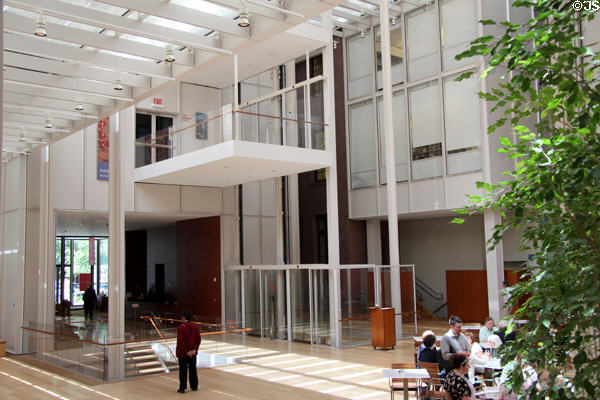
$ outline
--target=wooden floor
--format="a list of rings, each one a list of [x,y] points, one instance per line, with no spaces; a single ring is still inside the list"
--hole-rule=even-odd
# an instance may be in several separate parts
[[[414,349],[412,339],[399,340],[394,350],[382,351],[367,345],[340,349],[289,342],[232,335],[231,349],[241,345],[245,347],[246,357],[242,363],[198,370],[200,386],[198,392],[177,393],[178,377],[177,372],[140,377],[106,383],[102,383],[34,365],[27,358],[20,356],[8,356],[0,359],[0,399],[50,399],[55,398],[69,400],[110,399],[116,400],[137,399],[141,400],[179,398],[212,399],[373,399],[389,399],[388,383],[381,373],[381,368],[388,368],[392,362],[412,362]],[[420,322],[418,333],[430,328],[439,336],[447,331],[446,321]]]

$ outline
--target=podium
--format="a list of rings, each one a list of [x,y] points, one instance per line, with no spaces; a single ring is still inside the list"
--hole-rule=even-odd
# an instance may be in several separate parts
[[[395,326],[395,309],[391,307],[382,308],[375,307],[371,309],[371,331],[372,345],[375,349],[378,347],[385,349],[389,348],[394,349],[396,343]]]

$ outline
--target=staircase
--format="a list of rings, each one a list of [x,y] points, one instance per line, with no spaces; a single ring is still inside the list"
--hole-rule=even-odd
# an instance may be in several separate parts
[[[169,372],[178,369],[178,365],[176,362],[164,361],[158,356],[150,343],[134,343],[126,345],[125,352],[125,376],[127,377],[143,375],[155,373]]]
[[[415,282],[417,305],[417,319],[438,320],[444,319],[437,316],[435,313],[445,307],[447,303],[443,301],[444,299],[443,293],[438,292],[423,281],[415,276]],[[430,299],[434,300],[437,304],[437,308],[433,311],[424,306],[423,301],[426,295]]]

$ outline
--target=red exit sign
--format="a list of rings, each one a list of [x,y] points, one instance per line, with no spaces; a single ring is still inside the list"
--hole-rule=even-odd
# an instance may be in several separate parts
[[[163,99],[161,98],[153,98],[153,104],[156,105],[162,105],[163,103]]]

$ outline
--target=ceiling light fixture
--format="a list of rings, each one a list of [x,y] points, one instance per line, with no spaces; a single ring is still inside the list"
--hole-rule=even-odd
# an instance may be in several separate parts
[[[366,34],[364,28],[362,31],[361,29],[360,36],[361,38],[365,38]]]
[[[46,119],[45,128],[49,128],[49,129],[53,128],[52,121],[50,116],[47,112],[46,115]]]
[[[115,71],[115,80],[113,88],[115,90],[120,91],[124,90],[124,88],[121,81],[119,71]]]
[[[171,43],[168,43],[165,48],[166,49],[166,53],[164,61],[168,63],[171,63],[175,61],[174,52],[173,47]]]
[[[81,98],[77,98],[76,101],[76,106],[73,108],[77,111],[82,111],[84,110],[83,101]]]
[[[249,19],[249,15],[247,9],[246,3],[244,0],[240,0],[239,7],[239,9],[238,26],[243,27],[249,27],[250,23]]]
[[[35,29],[34,34],[39,37],[45,37],[47,36],[46,25],[46,18],[44,14],[40,10],[36,24],[36,28]]]
[[[22,142],[26,142],[27,140],[25,136],[26,135],[26,131],[24,127],[22,127],[20,133],[19,141]]]
[[[393,26],[396,25],[397,21],[396,17],[394,15],[391,19],[391,23]]]

